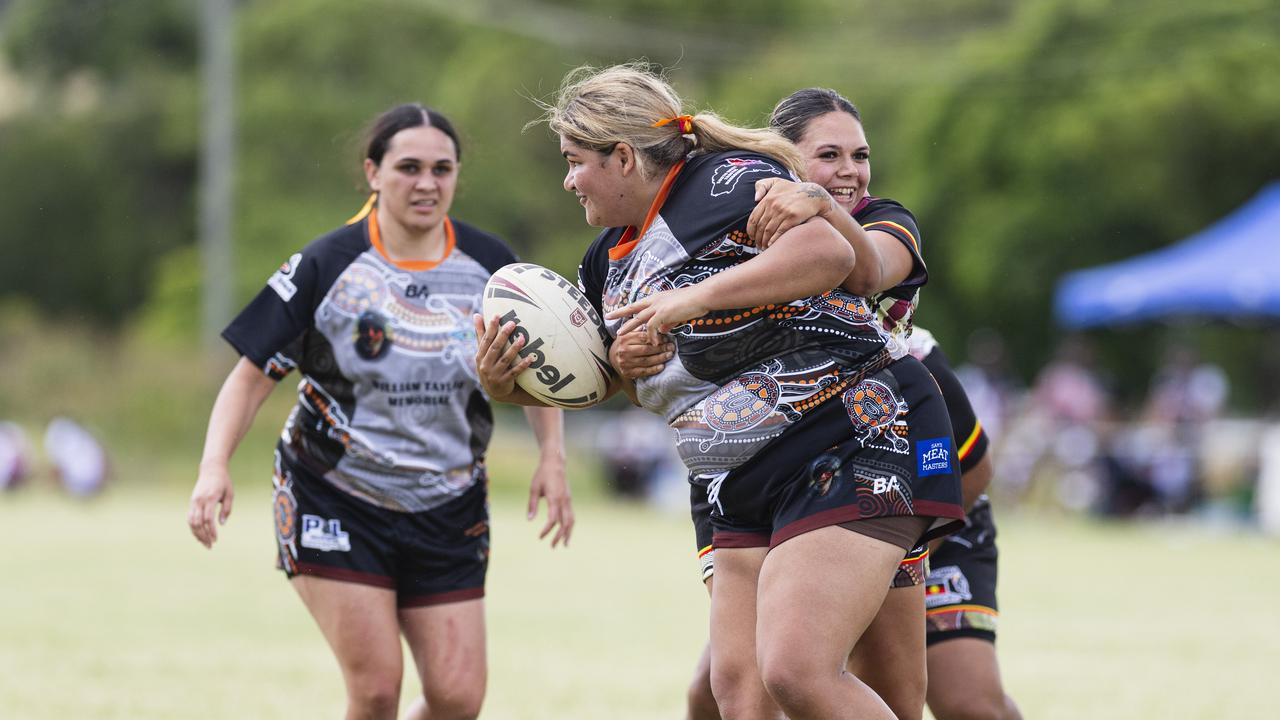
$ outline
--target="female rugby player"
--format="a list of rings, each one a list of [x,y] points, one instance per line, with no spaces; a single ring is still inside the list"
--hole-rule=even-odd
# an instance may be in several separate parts
[[[669,336],[675,352],[659,373],[626,388],[643,407],[664,416],[677,432],[677,445],[696,486],[705,487],[717,554],[711,617],[712,683],[721,711],[730,718],[773,718],[780,707],[791,719],[894,717],[874,691],[843,668],[850,651],[879,608],[905,551],[950,529],[961,516],[958,475],[949,460],[934,462],[935,450],[950,446],[951,429],[936,385],[917,359],[893,355],[889,337],[867,300],[838,287],[855,268],[852,247],[826,220],[815,219],[779,234],[765,250],[746,237],[758,180],[803,171],[794,147],[773,132],[737,129],[710,113],[684,115],[679,98],[663,79],[635,65],[572,72],[546,116],[569,166],[564,188],[577,196],[590,225],[606,228],[585,253],[579,280],[616,338],[639,328],[652,345]],[[519,341],[507,346],[512,327],[493,320],[476,328],[482,335],[476,364],[492,397],[527,404],[534,400],[513,385],[514,376],[530,362],[518,359]]]
[[[939,383],[950,413],[969,517],[965,531],[943,542],[932,558],[934,568],[926,582],[918,567],[919,551],[908,555],[883,607],[851,656],[850,668],[881,694],[901,720],[922,716],[926,688],[912,669],[925,663],[926,626],[928,648],[928,700],[933,714],[941,720],[964,717],[1018,718],[1016,706],[1003,691],[994,649],[996,551],[989,504],[980,495],[992,477],[986,438],[964,391],[930,333],[918,328],[908,336],[924,268],[914,218],[895,202],[869,195],[870,151],[856,107],[832,90],[811,88],[794,93],[777,104],[770,124],[794,142],[805,159],[810,185],[766,178],[758,183],[757,194],[762,197],[748,225],[749,234],[766,247],[777,234],[818,215],[830,220],[854,247],[860,260],[843,286],[850,291],[873,295],[885,327],[930,369]],[[615,342],[610,358],[625,377],[654,375],[664,364],[670,348],[655,348],[633,336]],[[704,653],[689,692],[689,717],[699,720],[720,717],[710,690],[708,653]],[[703,576],[710,584],[714,565],[706,502],[695,502],[695,518]]]
[[[298,402],[286,423],[275,453],[274,504],[279,564],[319,626],[337,658],[347,687],[347,718],[396,718],[403,670],[402,635],[409,645],[424,690],[408,718],[475,718],[481,708],[487,677],[483,599],[489,547],[485,453],[494,420],[474,367],[475,342],[470,317],[479,309],[482,289],[492,272],[516,258],[501,240],[449,216],[460,168],[460,144],[452,124],[436,111],[412,104],[392,108],[374,121],[363,169],[374,196],[355,218],[294,254],[222,334],[242,355],[215,400],[188,518],[192,533],[209,548],[232,510],[233,489],[227,463],[267,395],[290,370],[299,369]],[[542,453],[530,487],[530,512],[545,497],[550,509],[543,536],[556,529],[551,545],[568,541],[574,523],[563,464],[562,419],[559,409],[528,408]]]

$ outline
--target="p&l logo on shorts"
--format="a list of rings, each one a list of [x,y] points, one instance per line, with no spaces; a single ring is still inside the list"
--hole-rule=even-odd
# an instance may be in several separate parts
[[[305,513],[302,517],[300,544],[305,547],[326,552],[333,551],[349,552],[351,547],[348,533],[342,530],[339,519],[328,519]]]
[[[951,454],[951,439],[944,437],[917,441],[916,445],[917,467],[917,476],[922,477],[941,474],[948,474],[952,473]]]

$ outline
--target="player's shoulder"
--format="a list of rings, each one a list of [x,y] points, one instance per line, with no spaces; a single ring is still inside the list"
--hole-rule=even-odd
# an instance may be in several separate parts
[[[351,260],[370,247],[365,221],[361,220],[329,231],[315,238],[301,250],[304,256],[321,262]]]
[[[681,185],[704,184],[712,197],[732,194],[741,187],[751,188],[754,197],[754,182],[768,177],[791,178],[791,174],[781,162],[770,156],[756,152],[743,150],[727,151],[697,154],[688,159],[681,180]]]
[[[868,196],[864,204],[855,213],[855,219],[861,222],[870,219],[895,215],[909,217],[914,223],[915,215],[903,205],[897,201],[889,198]]]
[[[506,241],[495,234],[481,229],[471,224],[451,216],[449,219],[454,231],[456,247],[492,272],[503,266],[517,261],[517,256]]]

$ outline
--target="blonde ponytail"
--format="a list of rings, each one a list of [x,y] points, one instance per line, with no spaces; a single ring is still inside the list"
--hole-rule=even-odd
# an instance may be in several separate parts
[[[699,149],[708,152],[718,152],[736,150],[746,150],[770,156],[778,161],[798,177],[805,178],[805,164],[797,148],[779,133],[771,129],[743,128],[730,124],[713,112],[702,112],[693,117],[693,134],[696,138]]]
[[[690,119],[682,114],[682,102],[670,84],[649,63],[633,62],[600,69],[584,66],[573,70],[565,78],[554,104],[541,104],[545,114],[531,125],[545,120],[552,131],[583,147],[600,152],[610,152],[617,143],[624,142],[635,148],[641,160],[641,168],[648,178],[664,173],[691,152],[717,152],[739,150],[761,153],[773,157],[798,176],[803,176],[804,163],[794,146],[774,130],[738,128],[711,112],[698,113]]]

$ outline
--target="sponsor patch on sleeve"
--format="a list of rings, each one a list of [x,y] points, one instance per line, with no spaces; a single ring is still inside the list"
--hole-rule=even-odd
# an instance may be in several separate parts
[[[953,468],[951,459],[952,457],[951,438],[947,437],[916,441],[917,471],[917,476],[922,477],[941,474],[950,474]]]
[[[297,287],[292,280],[301,262],[302,253],[295,253],[268,279],[267,284],[286,302],[290,301],[297,291]]]

